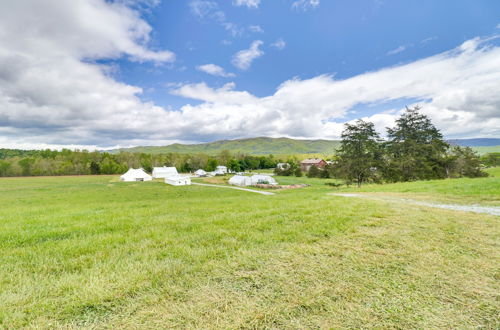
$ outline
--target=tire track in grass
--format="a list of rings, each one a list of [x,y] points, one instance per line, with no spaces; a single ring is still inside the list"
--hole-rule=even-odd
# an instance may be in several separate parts
[[[450,210],[470,212],[479,213],[484,213],[492,215],[500,216],[500,207],[489,207],[478,205],[466,205],[452,204],[432,203],[419,201],[411,199],[398,198],[390,197],[384,197],[374,196],[352,193],[330,193],[327,195],[344,197],[351,198],[363,198],[375,200],[388,201],[392,201],[401,202],[407,204],[438,208],[446,209]]]

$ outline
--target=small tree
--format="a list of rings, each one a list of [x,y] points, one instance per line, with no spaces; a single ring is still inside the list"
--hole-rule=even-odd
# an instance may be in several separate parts
[[[309,169],[308,174],[307,172],[307,177],[312,178],[316,178],[321,176],[321,171],[319,168],[314,165],[312,165]]]
[[[458,177],[481,177],[489,175],[481,170],[481,164],[479,156],[476,152],[469,147],[454,146],[450,152],[452,161],[451,164],[451,176]]]
[[[344,130],[341,135],[342,139],[338,154],[337,175],[344,179],[348,183],[355,182],[360,187],[362,183],[370,180],[373,175],[373,168],[379,167],[381,155],[379,140],[379,136],[374,127],[374,123],[357,120],[355,124],[346,123]]]
[[[96,175],[100,174],[100,166],[98,162],[92,161],[90,164],[90,170],[91,174]]]
[[[218,165],[218,161],[216,159],[212,158],[210,158],[209,160],[208,158],[207,164],[205,169],[210,172],[215,170],[216,169]]]
[[[240,172],[241,170],[240,164],[236,159],[232,159],[228,161],[227,165],[230,170],[236,172]]]

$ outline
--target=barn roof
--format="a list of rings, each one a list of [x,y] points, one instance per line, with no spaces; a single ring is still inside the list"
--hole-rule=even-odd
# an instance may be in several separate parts
[[[316,158],[314,159],[306,159],[301,162],[301,164],[317,164],[321,162],[325,162],[324,161],[323,159]]]

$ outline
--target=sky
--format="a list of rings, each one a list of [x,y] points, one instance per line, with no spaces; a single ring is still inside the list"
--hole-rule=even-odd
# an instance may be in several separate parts
[[[200,142],[261,136],[312,139],[339,139],[345,122],[361,119],[372,121],[382,136],[407,106],[420,106],[447,138],[500,138],[500,1],[496,0],[223,0],[0,0],[0,148],[106,148]]]

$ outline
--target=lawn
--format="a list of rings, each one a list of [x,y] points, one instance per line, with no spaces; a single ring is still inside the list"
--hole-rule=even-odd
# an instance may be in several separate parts
[[[363,192],[374,193],[380,195],[386,195],[432,201],[462,204],[476,204],[492,206],[500,206],[500,167],[485,169],[490,176],[485,178],[469,178],[421,181],[408,183],[382,184],[384,185],[376,184],[365,185],[360,188],[355,187],[342,189],[342,191],[351,192]]]
[[[281,191],[269,196],[234,190],[199,186],[172,187],[159,182],[121,183],[112,176],[83,176],[79,177],[12,178],[0,179],[0,324],[0,328],[291,328],[495,328],[499,327],[499,217],[369,200],[329,196],[330,192],[339,190],[328,186],[320,179],[277,177],[280,183],[309,183],[311,187]],[[460,200],[494,203],[499,178],[443,180],[444,189],[432,181],[400,185],[366,186],[367,191],[415,192],[447,197],[451,188]],[[467,183],[475,188],[455,189]]]

